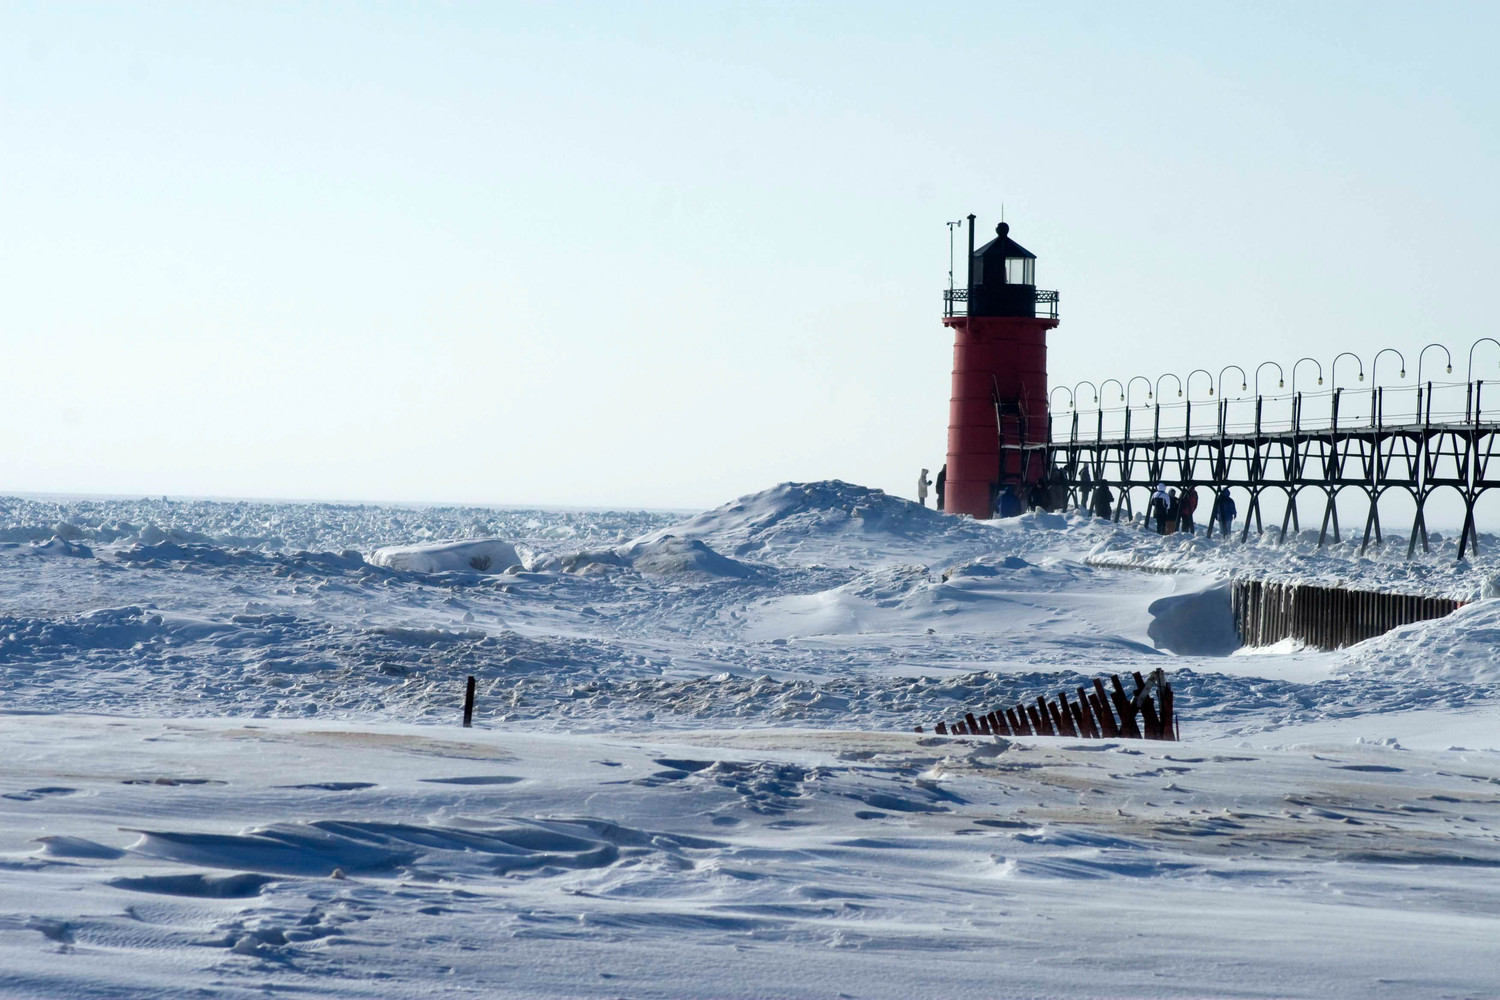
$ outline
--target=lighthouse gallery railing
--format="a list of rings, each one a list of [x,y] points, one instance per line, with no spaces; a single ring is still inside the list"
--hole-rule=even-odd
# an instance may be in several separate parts
[[[966,288],[944,289],[944,318],[967,315],[967,304],[970,291]],[[1058,319],[1059,295],[1058,291],[1037,289],[1035,293],[1036,310],[1035,315],[1039,318]]]

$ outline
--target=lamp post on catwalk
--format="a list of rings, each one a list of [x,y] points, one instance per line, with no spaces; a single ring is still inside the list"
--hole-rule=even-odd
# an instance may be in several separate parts
[[[1024,497],[1029,486],[1045,474],[1048,426],[1046,334],[1058,324],[1058,293],[1035,288],[1035,255],[1010,238],[1010,227],[1001,221],[994,239],[975,250],[975,215],[968,215],[967,286],[946,290],[944,325],[954,330],[954,357],[948,433],[945,512],[983,518],[993,517],[999,495],[1016,483]]]

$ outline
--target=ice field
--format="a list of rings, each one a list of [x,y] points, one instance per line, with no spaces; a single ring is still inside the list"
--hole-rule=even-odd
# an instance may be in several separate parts
[[[787,483],[700,514],[157,500],[0,499],[0,995],[20,997],[1031,997],[1488,997],[1500,992],[1500,611],[1496,562],[1454,563],[1451,538],[1410,564],[1395,540],[1361,559],[1354,543],[1317,550],[1314,534],[1239,542],[1159,536],[1074,515],[1034,514],[1003,522],[961,521],[857,485]],[[1469,603],[1449,618],[1401,628],[1346,650],[1238,649],[1223,581],[1236,574],[1455,596]],[[1060,690],[1097,674],[1166,669],[1177,693],[1183,742],[933,736],[930,723],[982,706]],[[475,728],[458,726],[465,676],[479,679]]]

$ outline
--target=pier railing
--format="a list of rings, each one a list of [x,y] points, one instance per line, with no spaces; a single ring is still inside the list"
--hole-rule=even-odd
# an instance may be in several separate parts
[[[1336,388],[1327,390],[1223,399],[1165,401],[1155,400],[1142,404],[1066,409],[1054,414],[1050,439],[1055,445],[1077,440],[1116,441],[1147,441],[1158,437],[1209,436],[1255,434],[1271,435],[1323,430],[1353,432],[1370,429],[1481,424],[1488,426],[1500,425],[1500,407],[1491,384],[1489,412],[1485,412],[1485,381],[1429,383],[1419,387]]]

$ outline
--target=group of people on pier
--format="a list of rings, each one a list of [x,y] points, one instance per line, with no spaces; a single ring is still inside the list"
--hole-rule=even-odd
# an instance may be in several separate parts
[[[1181,490],[1159,481],[1151,495],[1146,521],[1158,534],[1165,535],[1181,532],[1194,535],[1197,527],[1195,516],[1199,506],[1198,485],[1191,482],[1182,483]],[[1115,495],[1105,479],[1094,483],[1088,469],[1084,467],[1079,477],[1080,508],[1097,517],[1109,519],[1114,516]],[[1237,511],[1236,504],[1228,488],[1224,487],[1214,493],[1210,517],[1222,536],[1229,536]]]
[[[991,507],[997,519],[1017,516],[1029,510],[1064,511],[1071,505],[1074,494],[1063,469],[1059,468],[1040,478],[1023,492],[1023,484],[1016,482],[995,486]],[[1161,535],[1196,532],[1195,515],[1199,504],[1197,484],[1184,482],[1180,490],[1159,481],[1151,495],[1147,522]],[[1077,483],[1078,509],[1097,517],[1109,519],[1115,516],[1115,495],[1105,480],[1094,481],[1088,467],[1080,471]],[[1210,517],[1222,536],[1229,536],[1237,510],[1229,489],[1225,486],[1214,494]],[[935,485],[937,510],[944,510],[946,471],[945,464],[937,473]],[[922,469],[917,482],[918,499],[925,507],[929,488],[935,484],[928,479],[928,469]]]
[[[1198,502],[1197,489],[1190,485],[1185,485],[1180,496],[1176,488],[1168,488],[1165,483],[1159,482],[1151,495],[1150,510],[1158,534],[1173,534],[1179,531],[1189,534],[1195,533],[1194,515]]]

